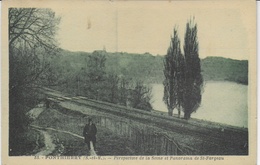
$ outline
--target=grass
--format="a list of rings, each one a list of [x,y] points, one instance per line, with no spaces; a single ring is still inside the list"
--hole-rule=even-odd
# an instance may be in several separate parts
[[[231,127],[227,125],[199,120],[186,120],[175,118],[171,118],[171,120],[164,120],[170,118],[166,116],[150,115],[144,115],[139,113],[121,112],[121,110],[115,106],[105,106],[109,103],[105,103],[105,105],[101,104],[96,108],[97,112],[104,112],[109,110],[108,114],[112,114],[116,115],[113,117],[116,121],[116,116],[127,119],[136,121],[137,122],[143,123],[147,126],[151,126],[154,128],[163,128],[156,131],[162,131],[170,133],[172,138],[174,138],[183,148],[187,148],[187,150],[194,150],[191,152],[187,151],[189,155],[207,155],[205,154],[214,155],[248,155],[248,149],[246,143],[248,142],[248,138],[247,129],[234,127]],[[225,131],[221,131],[221,128],[225,128]],[[80,106],[85,106],[83,105],[77,104]]]
[[[175,140],[180,144],[182,149],[192,150],[187,155],[205,155],[205,153],[208,155],[248,155],[248,147],[244,144],[248,141],[245,137],[245,133],[241,133],[232,129],[222,132],[219,130],[213,130],[211,125],[204,130],[203,129],[204,127],[189,125],[190,129],[186,130],[184,121],[183,123],[177,123],[177,125],[183,124],[183,128],[179,129],[173,125],[162,125],[165,131],[172,134]],[[33,124],[43,127],[50,127],[82,135],[83,128],[89,116],[76,111],[72,111],[60,108],[59,110],[51,109],[45,110]],[[136,150],[130,149],[134,147],[130,144],[130,139],[117,135],[102,127],[97,125],[98,129],[97,140],[97,145],[98,155],[135,155],[133,154],[141,155]],[[63,133],[51,132],[53,139],[56,136],[63,142],[65,149],[62,154],[67,155],[85,155],[87,151],[86,148],[87,148],[83,140],[79,138],[69,135]],[[155,120],[153,123],[143,120],[142,122],[146,129],[146,125],[151,125],[155,124]],[[201,134],[195,134],[197,129],[203,130]],[[140,126],[140,122],[139,124],[133,121],[132,126]],[[156,126],[152,126],[155,131],[160,131]],[[194,128],[193,132],[188,131]],[[209,134],[202,134],[203,132]],[[116,117],[113,119],[117,120]],[[161,121],[157,121],[157,123]],[[205,123],[201,125],[205,125]],[[138,146],[139,148],[142,146]],[[209,133],[208,128],[210,131]]]
[[[76,113],[71,114],[64,114],[57,110],[53,109],[47,109],[39,116],[37,120],[31,124],[43,127],[49,127],[57,129],[71,132],[82,136],[83,129],[86,122],[89,116],[85,115],[81,115]],[[101,127],[97,125],[98,132],[97,135],[97,140],[96,149],[98,152],[97,154],[102,156],[109,155],[132,155],[135,153],[130,148],[130,140],[124,137],[119,137],[114,134],[105,128]],[[47,131],[50,133],[56,145],[56,150],[51,155],[55,155],[59,154],[61,144],[65,147],[61,155],[72,156],[77,156],[86,155],[88,151],[87,146],[84,142],[84,139],[77,137],[64,133],[53,131]]]
[[[31,129],[29,129],[24,132],[14,137],[16,142],[17,142],[16,144],[11,146],[10,149],[9,155],[12,156],[26,156],[33,155],[38,152],[40,151],[40,149],[44,147],[44,139],[42,134],[38,131]]]
[[[131,145],[127,143],[126,139],[120,138],[117,137],[112,135],[101,128],[101,129],[98,130],[101,132],[97,137],[97,143],[96,148],[97,154],[101,156],[116,155],[132,155],[135,153],[127,146]],[[56,155],[60,153],[65,156],[82,156],[87,155],[89,151],[87,146],[84,141],[84,140],[77,137],[71,135],[53,131],[48,131],[53,137],[55,139],[59,139],[59,142],[55,141],[54,143],[56,144],[56,149],[52,155]],[[64,147],[63,151],[61,146],[61,143]],[[59,150],[61,151],[62,150],[62,154]]]
[[[77,137],[67,134],[54,131],[48,131],[49,134],[51,134],[53,139],[56,146],[55,151],[51,154],[54,155],[58,155],[58,154],[66,156],[80,156],[87,155],[88,150],[83,140]]]

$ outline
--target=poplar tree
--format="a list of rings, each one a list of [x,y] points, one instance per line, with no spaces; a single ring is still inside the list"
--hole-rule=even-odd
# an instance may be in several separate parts
[[[183,98],[183,105],[184,117],[185,119],[189,119],[192,113],[197,110],[201,102],[201,91],[203,84],[203,79],[201,73],[201,68],[199,54],[199,45],[197,35],[197,25],[198,24],[194,23],[194,19],[187,22],[186,26],[186,30],[184,42],[184,48],[185,70],[185,84],[184,82],[185,88]]]
[[[171,42],[164,60],[164,73],[165,79],[163,83],[164,87],[164,95],[163,100],[166,105],[167,105],[168,111],[168,115],[172,117],[173,113],[174,108],[177,108],[179,117],[180,117],[180,109],[183,103],[183,93],[184,73],[184,60],[180,47],[180,40],[178,36],[177,29],[175,28],[174,30],[173,37],[171,37]]]

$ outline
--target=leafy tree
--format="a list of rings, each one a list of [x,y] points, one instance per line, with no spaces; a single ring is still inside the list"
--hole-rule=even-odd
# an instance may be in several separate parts
[[[92,55],[90,55],[87,63],[87,67],[86,69],[87,75],[86,92],[88,97],[95,99],[100,100],[104,91],[106,76],[106,70],[105,72],[106,66],[105,68],[106,62],[105,51],[94,51]]]
[[[33,106],[37,102],[36,95],[33,89],[43,84],[43,78],[47,73],[50,67],[49,58],[58,52],[56,39],[54,38],[57,30],[57,26],[60,20],[59,18],[55,17],[55,13],[49,9],[23,8],[10,8],[8,17],[9,27],[9,125],[10,149],[16,147],[17,142],[15,138],[21,132],[25,129],[28,122],[25,115],[26,110]]]
[[[108,102],[115,103],[115,104],[119,102],[118,98],[119,96],[118,97],[119,93],[119,77],[117,75],[113,74],[109,74],[107,77],[106,84],[105,83],[107,90],[106,90],[107,95],[106,95],[108,99]]]
[[[60,85],[66,84],[66,81],[64,81],[65,74],[69,74],[68,73],[70,69],[70,65],[69,64],[64,67],[60,60],[60,56],[54,56],[56,57],[52,57],[47,60],[46,61],[47,64],[45,70],[40,77],[40,81],[44,86],[52,88],[58,86],[62,86]],[[64,71],[62,70],[66,70],[66,72]]]
[[[184,119],[189,119],[192,112],[196,111],[199,106],[201,102],[201,91],[203,84],[203,79],[201,73],[201,68],[199,54],[199,45],[197,37],[197,24],[194,23],[194,19],[189,21],[186,25],[186,29],[184,45],[185,67],[185,87],[183,103]]]
[[[133,90],[131,90],[130,98],[131,106],[131,107],[148,111],[151,111],[152,109],[152,107],[150,103],[152,97],[151,92],[151,88],[147,86],[145,86],[142,82],[138,81],[137,81]]]
[[[170,45],[168,49],[167,54],[165,57],[164,64],[164,71],[165,79],[163,83],[164,85],[164,95],[163,100],[167,106],[169,116],[173,116],[173,111],[175,107],[178,108],[179,116],[180,118],[180,109],[183,103],[183,91],[184,85],[183,87],[184,79],[184,60],[180,47],[180,42],[176,28],[175,27],[173,36],[171,39]]]

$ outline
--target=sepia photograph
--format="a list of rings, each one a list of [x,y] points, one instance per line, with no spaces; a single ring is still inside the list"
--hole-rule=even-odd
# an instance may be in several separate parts
[[[22,158],[33,164],[40,160],[47,161],[89,161],[111,161],[115,163],[122,161],[163,161],[172,164],[180,160],[182,164],[202,161],[206,164],[221,163],[235,156],[237,164],[256,164],[256,158],[256,42],[256,5],[252,0],[240,1],[114,1],[34,1],[3,0],[3,45],[2,50],[3,54],[2,79],[3,98],[2,113],[2,124],[6,134],[2,141],[2,151],[7,165],[9,159]]]

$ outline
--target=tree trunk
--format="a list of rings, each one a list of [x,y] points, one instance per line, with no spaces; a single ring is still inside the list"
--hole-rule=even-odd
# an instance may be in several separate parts
[[[181,109],[179,107],[178,112],[178,118],[180,118],[181,113]]]
[[[173,109],[169,109],[168,112],[168,114],[169,116],[173,116]]]
[[[191,114],[186,112],[184,114],[184,119],[188,120],[189,119],[190,119]]]

